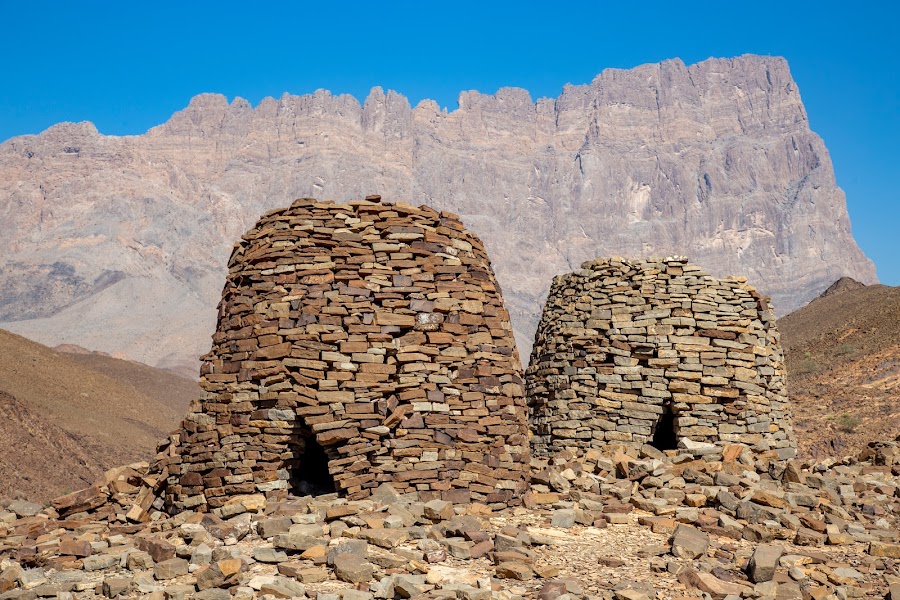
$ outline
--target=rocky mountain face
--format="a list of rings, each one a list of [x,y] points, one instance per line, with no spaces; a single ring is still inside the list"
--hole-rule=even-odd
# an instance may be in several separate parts
[[[852,238],[843,192],[837,187],[828,152],[810,126],[796,86],[782,58],[745,56],[733,59],[712,59],[688,67],[677,59],[627,70],[605,70],[588,85],[566,86],[558,98],[533,101],[524,89],[503,88],[493,95],[462,92],[458,109],[448,113],[427,99],[412,109],[404,96],[374,88],[365,102],[327,92],[265,99],[255,108],[243,100],[202,94],[164,124],[140,136],[103,136],[89,123],[60,123],[39,135],[14,138],[0,145],[0,326],[52,345],[69,343],[128,356],[162,368],[196,365],[196,357],[207,350],[231,246],[262,212],[304,196],[343,201],[371,194],[455,212],[486,243],[513,319],[522,356],[529,356],[531,339],[552,277],[599,255],[686,255],[714,275],[746,275],[752,285],[772,296],[779,315],[798,307],[843,275],[873,284],[876,272]]]

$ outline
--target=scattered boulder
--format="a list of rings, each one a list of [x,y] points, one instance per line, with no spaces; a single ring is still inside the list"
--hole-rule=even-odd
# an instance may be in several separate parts
[[[692,560],[705,554],[710,542],[707,534],[691,526],[685,525],[678,525],[672,538],[672,554],[679,558],[683,558]]]
[[[355,584],[362,583],[368,583],[374,577],[374,570],[373,565],[357,554],[349,553],[344,553],[335,557],[333,564],[336,577],[340,580]]]
[[[767,582],[773,579],[780,559],[784,551],[783,546],[777,545],[763,544],[756,547],[750,559],[747,569],[748,576],[752,582],[757,583]]]

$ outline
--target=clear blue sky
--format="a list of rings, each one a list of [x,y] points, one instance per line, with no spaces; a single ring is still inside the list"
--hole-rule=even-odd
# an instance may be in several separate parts
[[[882,282],[900,286],[900,151],[900,9],[887,2],[580,2],[340,2],[328,9],[325,2],[28,2],[0,0],[0,141],[19,134],[36,133],[57,122],[90,120],[105,134],[140,134],[185,106],[193,95],[208,91],[243,97],[255,104],[264,96],[307,93],[323,88],[364,98],[373,85],[404,93],[413,104],[428,97],[453,110],[460,90],[476,89],[490,94],[503,85],[527,88],[534,98],[558,95],[564,83],[586,83],[605,67],[625,68],[678,56],[688,64],[713,56],[726,57],[750,53],[786,56],[810,117],[812,128],[824,138],[833,160],[839,184],[847,194],[855,237],[876,266]]]

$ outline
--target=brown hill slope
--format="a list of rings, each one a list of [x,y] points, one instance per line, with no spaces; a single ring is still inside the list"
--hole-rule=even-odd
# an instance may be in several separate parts
[[[0,434],[4,455],[0,462],[0,496],[24,495],[33,500],[45,500],[70,489],[78,489],[110,467],[150,458],[158,441],[174,428],[198,390],[195,382],[143,365],[94,354],[76,355],[61,353],[0,329],[0,420]]]
[[[825,294],[779,321],[788,369],[788,392],[794,404],[794,418],[802,453],[807,455],[844,454],[860,450],[870,440],[891,439],[900,433],[900,287],[853,285],[857,282],[838,282]]]
[[[27,499],[44,500],[58,492],[80,489],[91,484],[99,470],[91,462],[92,457],[77,437],[59,427],[48,419],[5,392],[0,391],[0,445],[4,449],[0,456],[0,496]]]

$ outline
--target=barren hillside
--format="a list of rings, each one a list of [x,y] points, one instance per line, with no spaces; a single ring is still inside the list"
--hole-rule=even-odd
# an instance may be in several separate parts
[[[96,355],[77,355],[61,353],[0,329],[0,441],[5,450],[0,462],[0,496],[22,495],[35,500],[45,500],[68,490],[80,489],[108,468],[152,457],[157,443],[178,424],[190,401],[199,391],[195,382],[145,365]]]
[[[861,286],[856,282],[844,280],[803,308],[779,320],[788,368],[788,390],[794,405],[794,418],[801,450],[806,454],[821,456],[857,452],[870,440],[891,439],[900,433],[900,288],[881,285]]]

